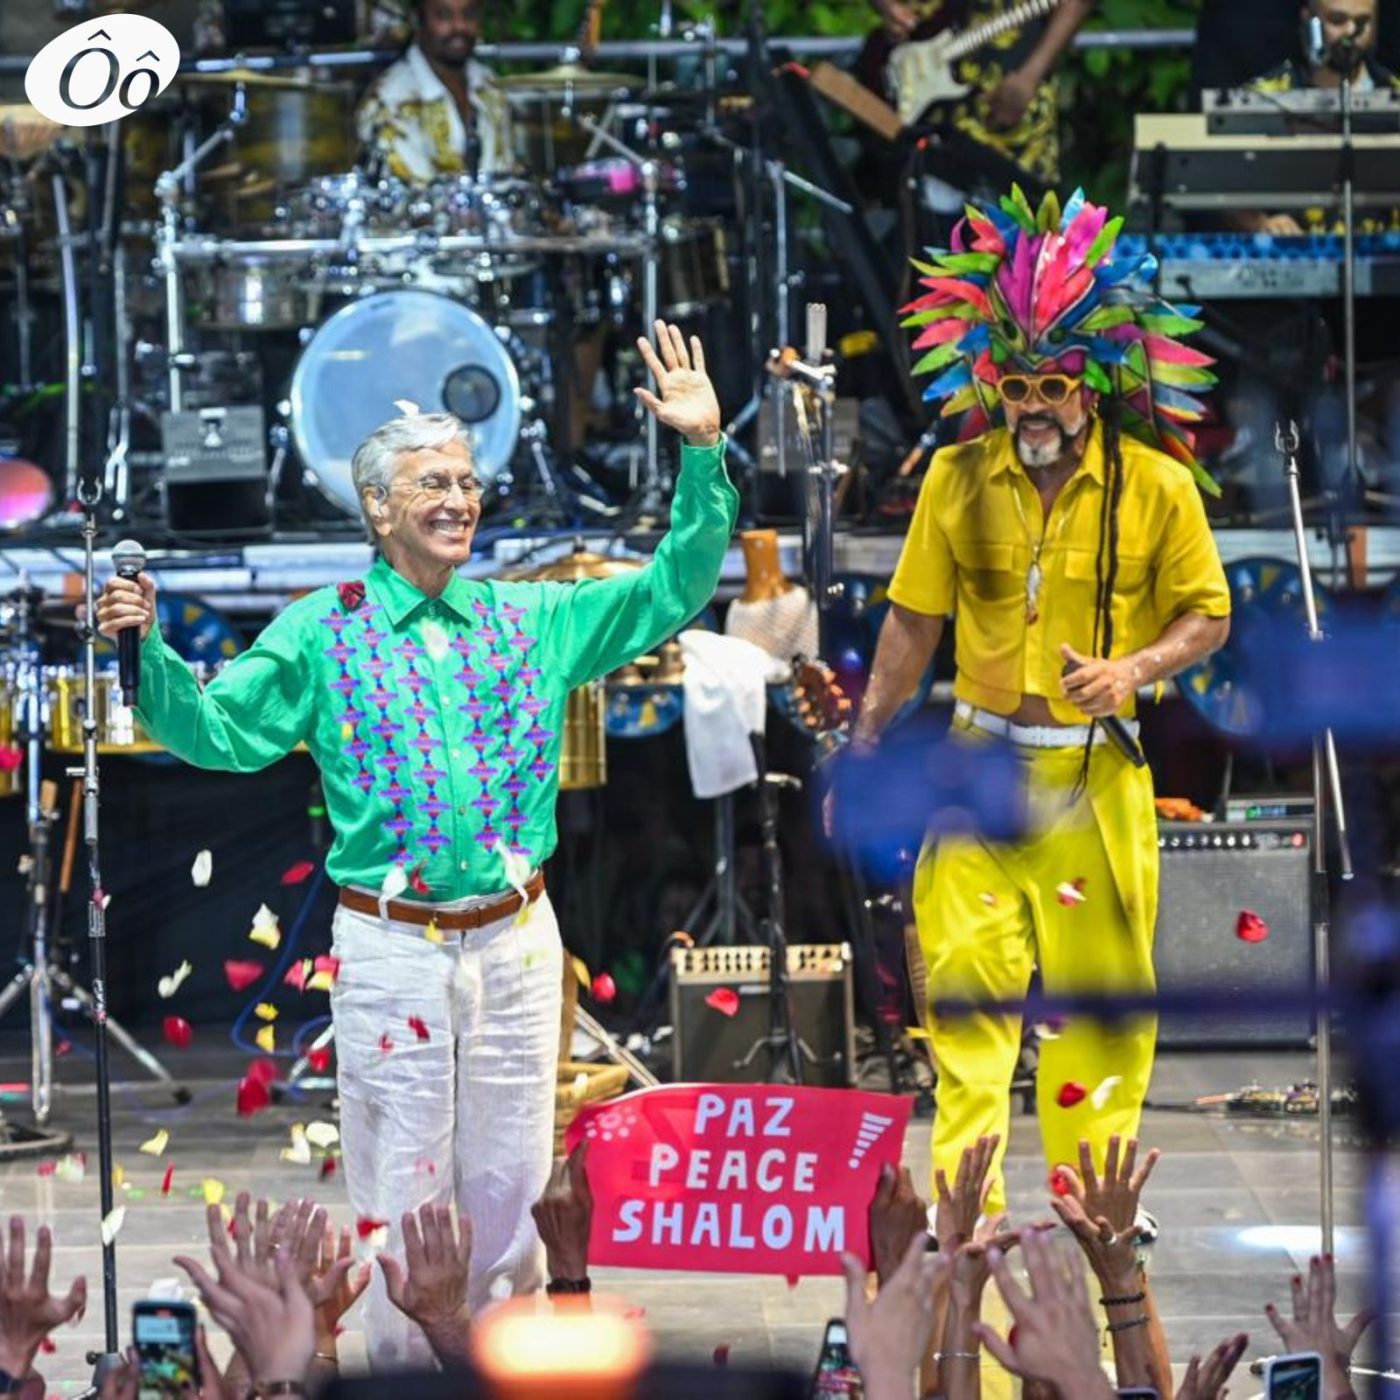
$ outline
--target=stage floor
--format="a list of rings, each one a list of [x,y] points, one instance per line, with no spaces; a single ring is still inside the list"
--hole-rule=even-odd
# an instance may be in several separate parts
[[[1236,1329],[1251,1333],[1251,1356],[1275,1351],[1262,1305],[1287,1300],[1289,1279],[1315,1249],[1318,1192],[1316,1123],[1211,1117],[1162,1109],[1147,1111],[1142,1138],[1165,1152],[1145,1199],[1164,1227],[1151,1269],[1177,1365]],[[176,1109],[167,1095],[128,1081],[114,1096],[116,1154],[129,1189],[117,1194],[128,1210],[117,1242],[119,1313],[126,1341],[131,1304],[157,1280],[177,1276],[171,1254],[201,1247],[204,1237],[203,1177],[224,1181],[230,1199],[244,1187],[277,1200],[310,1193],[350,1223],[342,1178],[319,1182],[317,1169],[281,1161],[290,1123],[328,1117],[329,1095],[311,1096],[304,1105],[278,1104],[248,1121],[234,1116],[234,1082],[249,1058],[201,1027],[199,1045],[167,1059],[186,1074],[194,1102]],[[664,1351],[706,1361],[723,1345],[733,1363],[812,1365],[824,1320],[842,1309],[841,1289],[835,1280],[810,1280],[791,1288],[781,1279],[598,1270],[595,1284],[645,1307],[646,1320]],[[57,1063],[65,1089],[58,1095],[51,1125],[70,1131],[89,1156],[86,1180],[75,1183],[40,1174],[34,1157],[0,1165],[0,1198],[5,1212],[50,1221],[56,1233],[55,1284],[64,1287],[75,1272],[87,1271],[90,1303],[84,1320],[58,1334],[58,1352],[40,1359],[52,1394],[76,1392],[89,1376],[84,1352],[102,1344],[102,1318],[95,1141],[95,1102],[90,1085],[91,1063],[76,1049]],[[1240,1053],[1161,1056],[1151,1098],[1160,1105],[1185,1104],[1196,1094],[1227,1091],[1254,1079],[1270,1087],[1307,1077],[1311,1060],[1302,1054]],[[1340,1119],[1335,1137],[1337,1248],[1342,1304],[1359,1307],[1367,1268],[1360,1145],[1350,1120]],[[1017,1218],[1045,1214],[1036,1121],[1018,1116],[1013,1125],[1007,1179]],[[27,1048],[11,1036],[0,1047],[6,1109],[16,1123],[31,1122],[27,1101],[15,1098],[14,1085],[28,1077]],[[904,1157],[920,1183],[928,1176],[928,1122],[912,1122]],[[342,1343],[347,1366],[363,1363],[363,1343],[352,1311]],[[163,1126],[171,1136],[163,1158],[145,1156],[137,1149]],[[174,1165],[172,1194],[160,1196],[161,1176]],[[1246,1396],[1259,1388],[1245,1377],[1231,1389]],[[128,1077],[131,1063],[116,1051],[116,1073]]]

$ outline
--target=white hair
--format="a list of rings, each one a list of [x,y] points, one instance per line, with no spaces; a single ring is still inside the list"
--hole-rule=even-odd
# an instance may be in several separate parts
[[[443,449],[455,440],[461,442],[471,456],[473,444],[469,428],[452,413],[411,413],[389,421],[370,434],[357,448],[351,462],[352,481],[370,543],[377,543],[378,537],[365,502],[365,492],[371,491],[382,500],[386,496],[400,456],[422,450]]]

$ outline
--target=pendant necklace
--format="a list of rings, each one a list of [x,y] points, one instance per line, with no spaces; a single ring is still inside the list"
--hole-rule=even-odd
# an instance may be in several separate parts
[[[1043,528],[1039,541],[1034,538],[1017,486],[1013,480],[1011,487],[1014,501],[1031,553],[1031,559],[1026,578],[1026,624],[1035,624],[1039,617],[1038,603],[1044,578],[1041,559],[1047,540],[1047,529]],[[1062,511],[1055,533],[1057,539],[1063,529],[1066,512]]]

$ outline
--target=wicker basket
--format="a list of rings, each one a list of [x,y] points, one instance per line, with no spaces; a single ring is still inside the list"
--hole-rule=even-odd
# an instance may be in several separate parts
[[[622,1093],[628,1081],[628,1071],[622,1066],[582,1062],[562,1061],[558,1067],[555,1107],[554,1151],[556,1156],[563,1155],[565,1131],[584,1105],[606,1101]]]

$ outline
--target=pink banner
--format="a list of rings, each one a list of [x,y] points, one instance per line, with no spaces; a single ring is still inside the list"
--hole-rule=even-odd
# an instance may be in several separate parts
[[[570,1151],[585,1135],[589,1139],[588,1176],[594,1207],[589,1262],[623,1267],[787,1275],[838,1274],[843,1250],[869,1261],[868,1210],[883,1163],[899,1164],[912,1101],[908,1098],[856,1091],[783,1086],[691,1084],[651,1088],[582,1111],[566,1133]]]

